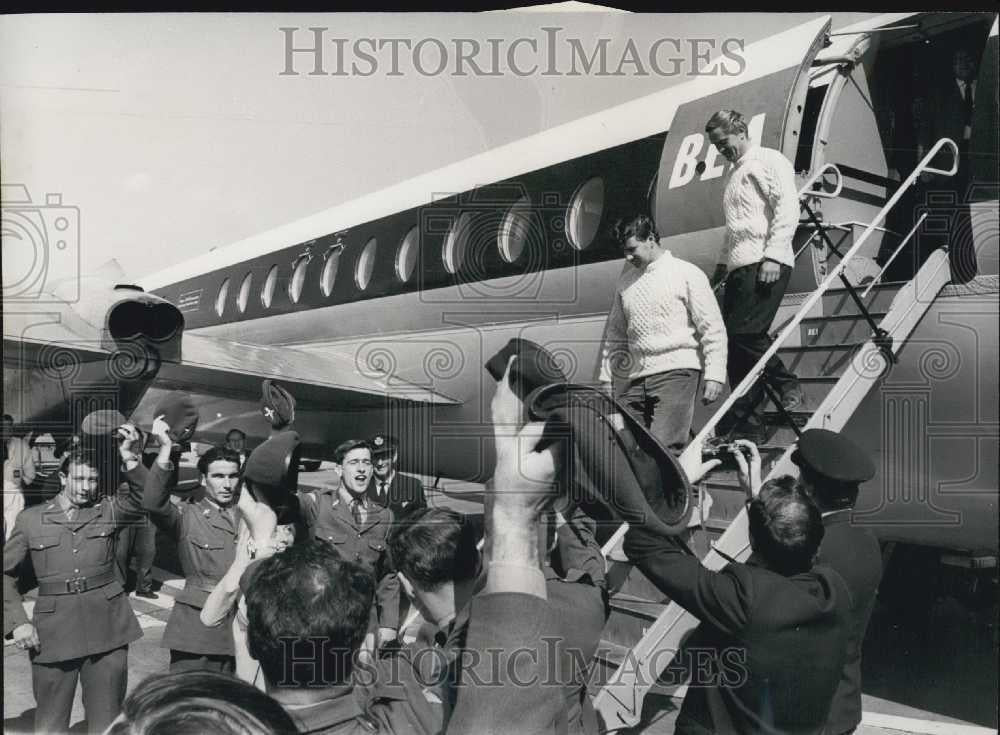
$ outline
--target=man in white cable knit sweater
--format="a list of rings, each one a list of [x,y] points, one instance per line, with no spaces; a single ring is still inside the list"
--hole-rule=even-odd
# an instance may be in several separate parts
[[[739,112],[722,110],[712,116],[706,126],[710,141],[733,165],[722,197],[726,222],[725,240],[712,283],[727,280],[722,310],[728,335],[728,378],[733,390],[742,381],[771,345],[769,330],[786,289],[794,264],[792,240],[798,225],[799,205],[793,165],[778,151],[756,145],[748,137],[747,123]],[[759,441],[763,426],[758,414],[764,389],[759,381],[736,404],[719,428],[719,434],[728,432],[742,421],[743,433]],[[803,402],[798,380],[775,354],[767,363],[763,378],[778,392],[785,410],[793,410]]]
[[[614,236],[621,245],[627,262],[633,267],[624,270],[618,281],[616,293],[606,326],[599,378],[610,394],[615,368],[627,368],[628,388],[621,397],[624,404],[632,409],[662,444],[678,455],[688,442],[696,392],[704,370],[703,401],[710,404],[720,396],[725,378],[726,354],[726,335],[718,305],[705,274],[693,264],[675,258],[659,243],[659,236],[651,219],[643,214],[615,224]]]

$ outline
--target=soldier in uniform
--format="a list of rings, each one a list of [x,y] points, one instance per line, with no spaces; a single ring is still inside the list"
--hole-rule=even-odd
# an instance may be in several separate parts
[[[399,585],[387,548],[387,538],[393,523],[393,515],[390,510],[370,501],[366,493],[372,474],[371,448],[367,441],[354,439],[344,442],[335,449],[333,457],[340,480],[339,486],[318,492],[300,493],[303,517],[312,537],[330,542],[344,559],[358,563],[372,573],[377,581],[376,602],[380,645],[396,638],[399,620]]]
[[[374,465],[374,477],[368,492],[369,499],[380,505],[391,509],[398,520],[404,513],[410,513],[427,505],[422,484],[418,479],[396,472],[396,466],[398,459],[398,442],[395,437],[377,433],[369,442],[372,448],[372,458]]]
[[[140,491],[146,470],[130,450],[138,436],[133,426],[125,425],[119,431],[122,442],[118,450],[126,464],[131,491],[126,495],[100,492],[110,469],[102,468],[97,451],[76,448],[64,455],[59,474],[62,491],[49,502],[24,509],[4,547],[4,635],[12,632],[16,647],[29,651],[36,704],[35,728],[36,732],[67,732],[78,678],[82,681],[85,715],[91,732],[103,732],[118,715],[127,689],[127,645],[143,635],[115,571],[115,543],[121,529],[141,518]],[[31,622],[27,619],[15,579],[20,563],[29,557],[38,579],[38,597]]]
[[[851,524],[851,516],[859,491],[859,484],[874,477],[876,469],[866,452],[841,434],[823,429],[810,429],[802,433],[791,459],[800,467],[799,487],[811,497],[821,512],[825,531],[817,562],[838,572],[847,584],[852,596],[850,630],[847,646],[847,656],[828,719],[826,731],[834,735],[853,732],[861,722],[862,711],[861,688],[861,650],[882,573],[882,559],[879,543],[871,531]]]
[[[200,621],[200,611],[210,593],[229,568],[235,557],[237,530],[235,507],[239,477],[239,457],[233,450],[215,447],[200,458],[199,466],[203,479],[203,492],[177,505],[169,502],[173,464],[169,458],[174,439],[169,425],[159,416],[154,423],[151,432],[160,442],[159,453],[145,485],[143,504],[156,526],[176,543],[181,566],[186,581],[184,591],[177,597],[165,630],[162,646],[170,649],[170,671],[206,669],[230,673],[236,668],[230,624],[208,627]]]

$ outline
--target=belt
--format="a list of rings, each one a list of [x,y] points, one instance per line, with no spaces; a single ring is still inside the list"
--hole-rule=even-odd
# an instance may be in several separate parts
[[[113,570],[89,576],[78,576],[67,580],[39,582],[38,589],[38,595],[53,595],[76,594],[103,587],[115,580],[116,576]]]

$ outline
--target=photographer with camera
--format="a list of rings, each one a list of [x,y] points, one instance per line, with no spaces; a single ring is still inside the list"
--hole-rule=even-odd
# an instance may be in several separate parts
[[[116,473],[97,450],[76,447],[64,455],[59,471],[61,492],[49,502],[26,508],[18,517],[4,548],[4,635],[13,634],[16,647],[29,652],[36,704],[35,732],[66,732],[68,728],[78,678],[82,683],[84,708],[90,731],[101,732],[118,716],[127,687],[127,646],[143,635],[115,571],[115,547],[122,529],[141,518],[141,490],[146,472],[131,449],[139,434],[129,423],[117,428],[120,456],[127,473],[129,492],[117,495],[109,488]],[[22,562],[29,559],[38,580],[38,597],[31,622],[26,617],[16,580]]]

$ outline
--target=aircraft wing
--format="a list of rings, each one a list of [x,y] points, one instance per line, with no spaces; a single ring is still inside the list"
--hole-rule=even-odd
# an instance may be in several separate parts
[[[342,409],[384,408],[388,400],[455,406],[460,401],[429,389],[391,377],[360,370],[351,356],[326,353],[322,355],[286,347],[242,343],[186,333],[183,338],[181,362],[164,362],[154,382],[156,386],[233,398],[257,400],[260,396],[262,378],[270,378],[280,381],[294,396],[299,407],[320,409],[334,407]]]

